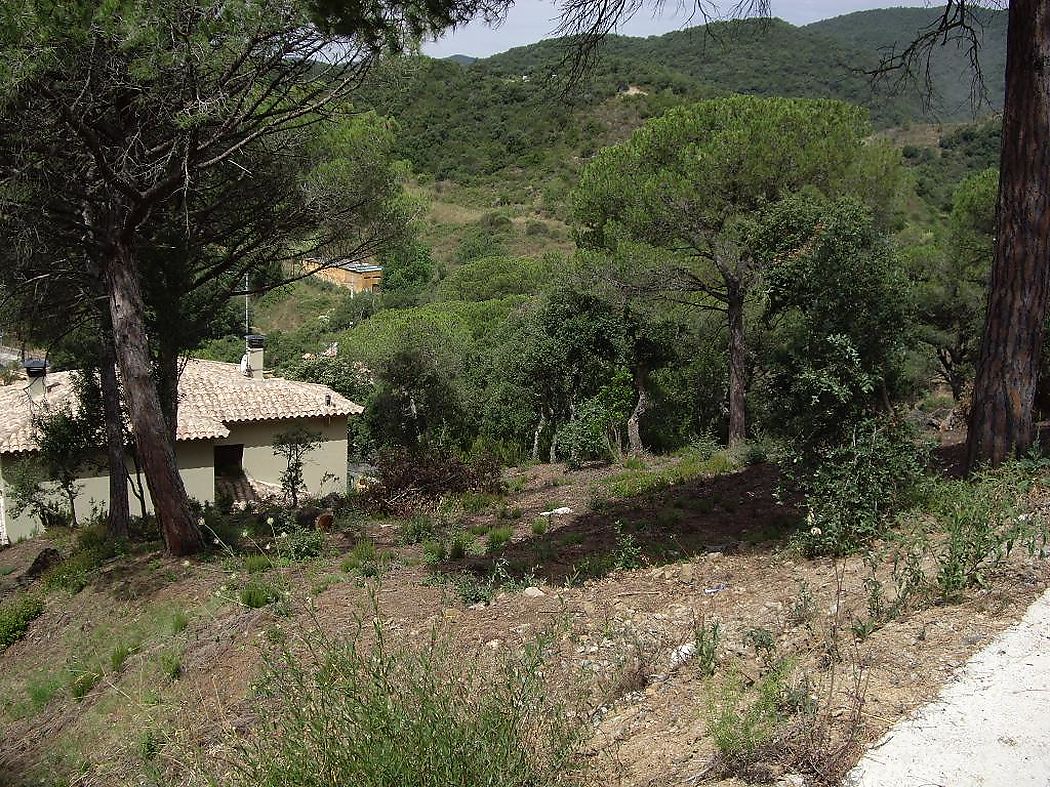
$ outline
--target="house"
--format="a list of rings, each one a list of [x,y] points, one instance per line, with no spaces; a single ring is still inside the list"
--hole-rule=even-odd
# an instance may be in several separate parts
[[[353,293],[373,292],[381,290],[383,276],[383,266],[369,262],[346,260],[333,262],[318,270],[322,262],[315,259],[303,260],[303,266],[305,270],[315,271],[314,275],[339,286],[348,289]]]
[[[180,378],[176,444],[176,459],[189,496],[203,503],[214,503],[219,492],[234,497],[250,497],[262,490],[278,490],[284,463],[273,454],[272,443],[276,435],[298,425],[321,436],[320,445],[306,456],[305,481],[310,494],[323,494],[347,489],[347,420],[364,409],[325,386],[264,375],[262,337],[252,336],[242,365],[189,359]],[[29,513],[13,514],[9,480],[12,468],[38,450],[32,422],[34,413],[45,407],[76,406],[72,372],[48,373],[43,363],[26,363],[27,378],[0,388],[0,545],[28,537],[41,528]],[[103,453],[98,462],[85,469],[75,505],[78,518],[89,517],[92,508],[106,510],[109,480]],[[144,482],[140,485],[132,459],[128,463],[133,514],[139,505],[136,493],[142,489],[146,511],[152,510]]]

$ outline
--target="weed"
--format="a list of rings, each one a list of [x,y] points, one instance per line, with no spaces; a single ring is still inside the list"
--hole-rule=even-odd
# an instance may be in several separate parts
[[[508,544],[513,535],[513,529],[509,526],[501,526],[490,529],[487,538],[487,551],[491,554],[497,552]]]
[[[447,556],[447,550],[445,544],[438,540],[431,540],[423,543],[423,553],[425,562],[432,565],[440,563],[446,560]]]
[[[243,562],[243,567],[246,572],[251,573],[259,573],[267,571],[272,567],[272,562],[269,557],[263,554],[249,554],[244,557]]]
[[[38,596],[26,593],[0,603],[0,653],[24,636],[29,627],[30,623],[42,614],[44,610],[44,603]]]
[[[418,514],[401,522],[400,530],[400,539],[403,544],[409,545],[421,543],[433,535],[436,531],[436,527],[433,519],[428,516],[422,514]]]
[[[465,533],[456,533],[448,544],[447,554],[448,560],[462,560],[466,555],[470,539]]]
[[[501,520],[519,520],[523,515],[523,510],[519,507],[508,507],[504,504],[497,513],[497,518]]]
[[[62,690],[64,683],[60,677],[53,675],[45,675],[29,680],[26,685],[27,697],[31,708],[34,713],[42,709]]]
[[[531,531],[534,535],[540,536],[545,534],[548,530],[549,523],[546,517],[538,517],[532,522]]]
[[[273,585],[253,580],[246,584],[241,590],[239,594],[239,600],[245,606],[253,609],[257,609],[279,600],[280,596],[279,592]]]
[[[174,635],[182,632],[189,626],[189,617],[185,611],[181,610],[177,610],[172,613],[170,624],[171,633]]]
[[[805,625],[812,621],[816,614],[816,603],[809,584],[804,580],[799,583],[798,591],[789,608],[787,618],[788,624],[794,626]]]
[[[762,660],[767,666],[771,664],[776,652],[776,643],[773,633],[767,629],[762,627],[752,627],[746,631],[743,639],[745,646],[750,646],[755,650],[756,656]]]
[[[702,617],[694,627],[695,662],[702,676],[711,676],[715,673],[718,662],[718,651],[721,635],[719,623],[715,622],[707,625]]]
[[[442,785],[485,785],[489,787],[558,786],[575,783],[585,763],[576,750],[588,728],[575,708],[559,698],[563,693],[548,686],[538,648],[501,662],[493,668],[465,670],[449,648],[432,643],[419,647],[398,645],[379,628],[375,630],[376,645],[359,646],[360,632],[346,640],[332,642],[319,633],[308,634],[309,661],[287,652],[269,666],[256,713],[260,733],[237,743],[241,760],[231,777],[222,780],[232,787],[265,787],[295,784],[398,784],[431,787]],[[211,782],[216,774],[200,774],[201,783]]]
[[[317,557],[323,552],[325,541],[323,533],[315,529],[305,529],[296,529],[277,539],[277,551],[281,557],[294,562],[302,561]]]
[[[616,552],[613,560],[615,569],[620,570],[631,570],[643,566],[642,550],[634,536],[624,530],[623,523],[618,520],[614,525],[616,540]]]
[[[113,672],[120,672],[123,668],[125,663],[129,656],[135,652],[135,648],[129,644],[123,643],[113,647],[110,652],[110,665]]]
[[[622,467],[629,470],[642,470],[646,469],[646,464],[643,458],[636,456],[627,456],[621,463]]]
[[[71,676],[69,682],[69,688],[71,696],[76,700],[81,700],[101,681],[102,677],[101,673],[95,670],[77,670]]]
[[[182,659],[179,653],[172,651],[163,651],[158,654],[157,660],[160,667],[162,676],[169,682],[175,682],[182,676]]]
[[[493,526],[491,523],[480,523],[469,526],[468,531],[475,536],[486,536]]]
[[[363,577],[379,576],[394,557],[388,552],[377,552],[374,542],[368,539],[359,541],[341,563],[341,569],[347,573],[356,573]]]

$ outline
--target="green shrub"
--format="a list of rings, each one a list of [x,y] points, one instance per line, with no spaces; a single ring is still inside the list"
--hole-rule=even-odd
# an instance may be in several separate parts
[[[131,654],[135,652],[135,648],[131,645],[126,643],[122,643],[113,647],[110,652],[110,665],[113,672],[121,672],[127,659]]]
[[[42,614],[44,610],[44,602],[39,597],[29,594],[22,594],[4,602],[0,603],[0,653],[25,635],[31,622]]]
[[[223,782],[231,787],[285,787],[289,785],[371,785],[375,787],[562,787],[577,783],[584,764],[577,747],[589,729],[581,715],[546,684],[539,648],[528,648],[528,656],[504,661],[492,670],[462,668],[462,663],[440,644],[419,649],[395,646],[380,634],[384,647],[359,647],[357,635],[339,643],[309,634],[311,658],[303,662],[289,652],[269,667],[261,693],[258,734],[234,742],[239,749],[233,773]]]
[[[386,565],[394,558],[389,552],[377,553],[375,545],[371,540],[364,539],[359,541],[341,563],[341,569],[347,573],[356,573],[364,577],[377,576],[382,573]]]
[[[315,529],[304,528],[293,530],[278,540],[278,552],[280,556],[292,561],[302,561],[317,557],[323,552],[325,541],[323,533]]]
[[[538,517],[533,522],[531,526],[531,530],[533,534],[538,536],[546,533],[548,529],[549,523],[547,517]]]
[[[508,544],[513,535],[513,529],[509,526],[501,526],[492,528],[488,533],[487,540],[487,549],[489,553],[494,553]]]
[[[618,521],[614,525],[616,544],[616,550],[614,560],[614,567],[618,570],[631,570],[641,567],[643,562],[642,550],[633,534],[626,532],[622,523]]]
[[[185,630],[189,624],[189,618],[186,612],[177,609],[172,615],[170,623],[170,626],[172,634],[178,634]]]
[[[927,451],[917,444],[914,429],[902,422],[893,420],[873,420],[857,425],[845,443],[822,449],[815,459],[799,462],[796,477],[805,496],[808,512],[805,524],[796,535],[795,542],[803,553],[809,555],[841,555],[857,550],[879,534],[887,520],[902,507],[925,470]]]
[[[279,600],[280,594],[278,590],[272,585],[265,583],[254,581],[250,581],[239,593],[240,602],[247,607],[257,609]]]

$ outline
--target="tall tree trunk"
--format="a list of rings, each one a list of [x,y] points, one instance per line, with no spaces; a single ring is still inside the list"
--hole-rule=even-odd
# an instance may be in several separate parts
[[[174,439],[177,429],[178,396],[179,358],[178,350],[171,347],[158,336],[158,343],[160,347],[157,353],[157,386],[161,404],[161,408],[170,433]]]
[[[730,283],[728,287],[727,312],[729,339],[729,396],[728,407],[729,413],[728,440],[730,447],[746,439],[746,350],[744,326],[744,294],[739,283]]]
[[[108,290],[115,348],[136,447],[136,456],[144,472],[160,527],[168,552],[174,555],[183,555],[200,551],[203,547],[203,540],[191,516],[187,494],[177,467],[172,435],[165,420],[155,380],[151,372],[151,362],[144,317],[145,309],[140,286],[130,251],[121,241],[117,241],[105,266],[105,277]]]
[[[545,407],[541,407],[539,421],[534,432],[531,456],[533,462],[539,462],[540,458],[540,444],[542,433],[546,426],[547,420]]]
[[[1050,167],[1050,5],[1043,0],[1011,0],[1009,14],[1006,79],[995,256],[991,274],[987,313],[974,388],[968,437],[967,455],[969,468],[986,461],[996,466],[1011,455],[1025,451],[1033,442],[1033,412],[1050,286],[1050,192],[1046,180]]]
[[[104,414],[106,425],[106,437],[109,474],[109,496],[108,533],[111,539],[127,540],[130,530],[130,509],[123,429],[123,420],[117,376],[115,351],[109,336],[102,336],[102,362],[100,366],[100,381]]]
[[[641,420],[651,407],[651,400],[648,393],[647,386],[648,370],[640,366],[634,370],[634,383],[637,396],[636,404],[627,422],[628,441],[630,454],[634,456],[641,456],[645,454],[645,448],[640,431]]]

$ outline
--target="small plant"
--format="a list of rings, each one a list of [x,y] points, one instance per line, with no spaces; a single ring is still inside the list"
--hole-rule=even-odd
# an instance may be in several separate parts
[[[773,633],[767,629],[762,627],[754,627],[746,631],[744,637],[744,644],[751,647],[755,650],[756,656],[762,660],[767,666],[772,663],[776,652],[776,643]]]
[[[280,600],[280,594],[273,585],[252,580],[242,588],[239,594],[239,600],[245,606],[253,609],[257,609]]]
[[[135,652],[135,648],[127,643],[122,643],[113,647],[110,652],[110,665],[113,672],[120,672],[123,668],[126,661],[131,654]]]
[[[400,526],[400,539],[403,544],[409,545],[421,543],[433,535],[436,531],[436,527],[433,519],[423,514],[418,514],[403,521]]]
[[[386,566],[392,559],[392,555],[386,552],[378,553],[375,546],[374,542],[368,539],[359,541],[341,563],[341,569],[347,573],[356,573],[363,577],[370,577],[377,576],[383,572]]]
[[[5,602],[0,603],[0,653],[24,636],[31,622],[40,616],[44,610],[44,603],[37,595],[23,594]]]
[[[71,696],[76,700],[81,700],[102,680],[102,675],[98,672],[94,670],[84,670],[74,672],[69,681],[69,688]]]
[[[498,551],[509,543],[513,535],[513,529],[509,526],[501,526],[490,529],[487,538],[487,549],[490,554]]]
[[[531,531],[534,535],[540,536],[545,534],[548,530],[549,523],[547,518],[543,517],[538,517],[532,522]]]
[[[186,612],[182,610],[177,610],[171,614],[170,628],[173,635],[178,634],[185,630],[189,624],[189,618]]]
[[[248,573],[259,573],[267,571],[272,567],[272,562],[270,558],[263,554],[249,554],[244,557],[243,564],[244,570]]]
[[[43,708],[57,695],[61,692],[64,686],[64,682],[60,676],[46,674],[30,679],[26,685],[26,692],[30,707],[33,712],[37,712]]]
[[[719,624],[715,622],[707,625],[702,617],[695,627],[694,635],[695,657],[697,667],[701,675],[709,677],[715,674],[718,662],[718,651],[721,633]]]
[[[469,543],[469,537],[463,533],[456,533],[448,544],[447,556],[449,560],[461,560],[466,556]]]
[[[797,626],[808,624],[816,614],[816,603],[808,583],[804,580],[799,583],[798,591],[788,611],[787,621],[790,625]]]
[[[424,561],[429,564],[437,564],[445,561],[448,555],[445,545],[442,541],[436,540],[431,540],[423,543],[423,548]]]
[[[307,455],[318,448],[322,440],[322,435],[297,426],[275,435],[272,446],[274,456],[285,461],[285,467],[280,476],[280,482],[286,498],[293,509],[298,509],[300,496],[306,491],[305,474],[305,460]]]
[[[614,568],[618,570],[632,570],[643,566],[642,549],[633,535],[626,532],[622,522],[618,521],[614,524],[616,542],[616,550],[614,558]]]
[[[170,683],[177,681],[182,676],[182,662],[181,655],[173,651],[162,651],[158,656],[158,663],[163,677]]]

